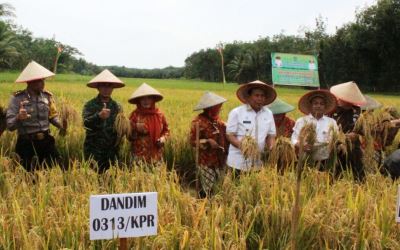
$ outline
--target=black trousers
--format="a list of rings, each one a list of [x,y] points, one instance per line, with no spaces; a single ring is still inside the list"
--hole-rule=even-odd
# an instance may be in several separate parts
[[[38,168],[42,164],[44,163],[50,166],[50,164],[56,162],[60,160],[60,156],[55,146],[55,141],[54,137],[47,133],[42,140],[29,139],[18,137],[16,145],[16,152],[21,159],[21,163],[24,168],[28,171],[32,171]],[[34,160],[35,157],[38,160]]]

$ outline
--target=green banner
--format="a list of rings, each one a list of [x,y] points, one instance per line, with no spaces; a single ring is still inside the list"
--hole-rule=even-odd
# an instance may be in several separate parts
[[[310,55],[289,54],[285,53],[276,53],[271,53],[272,67],[272,79],[274,84],[281,85],[306,86],[319,87],[318,64],[316,56]]]

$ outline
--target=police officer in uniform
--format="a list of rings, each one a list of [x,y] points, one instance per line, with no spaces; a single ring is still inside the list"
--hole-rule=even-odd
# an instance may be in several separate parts
[[[60,131],[60,135],[64,136],[66,133],[66,121],[61,124],[57,115],[57,112],[52,94],[44,89],[45,83],[43,80],[54,75],[53,73],[34,61],[31,61],[22,72],[15,83],[21,83],[26,82],[28,87],[24,90],[18,91],[14,93],[10,100],[6,115],[7,127],[10,131],[17,130],[18,136],[16,147],[16,153],[20,156],[22,166],[28,171],[35,170],[39,164],[45,163],[49,164],[59,159],[59,155],[55,147],[55,142],[54,137],[50,135],[50,123],[57,127]]]

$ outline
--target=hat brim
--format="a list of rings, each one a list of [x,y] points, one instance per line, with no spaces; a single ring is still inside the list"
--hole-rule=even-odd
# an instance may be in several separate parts
[[[295,108],[295,107],[289,104],[278,98],[276,98],[274,102],[268,105],[268,107],[274,115],[283,114],[293,111]]]
[[[364,95],[364,96],[367,101],[365,104],[360,106],[361,109],[364,110],[374,110],[382,107],[382,104],[375,99],[370,96],[366,95]]]
[[[298,105],[299,110],[303,113],[307,115],[311,113],[311,100],[316,97],[322,97],[326,102],[326,106],[324,114],[329,114],[333,112],[336,109],[337,105],[337,100],[335,96],[330,92],[327,90],[313,90],[303,95],[300,99]]]
[[[218,103],[207,105],[205,105],[200,107],[196,107],[192,110],[194,111],[198,111],[207,109],[215,106],[220,105],[226,102],[227,100],[223,101],[222,101]]]
[[[108,83],[113,85],[111,86],[114,88],[121,88],[125,86],[126,85],[122,83],[110,82],[90,82],[92,83],[88,83],[87,86],[87,87],[94,88],[98,88],[98,84],[104,83]]]
[[[277,95],[277,94],[274,88],[266,84],[258,83],[246,83],[248,84],[244,84],[237,89],[236,94],[238,98],[242,103],[247,104],[247,100],[249,97],[248,92],[250,89],[257,88],[264,90],[266,98],[264,105],[267,105],[271,103],[276,99]]]
[[[34,78],[27,80],[23,80],[17,81],[14,83],[27,83],[39,80],[44,80],[50,77],[55,76],[55,74],[51,75],[44,77],[40,77]]]
[[[130,98],[128,101],[129,103],[134,104],[138,104],[140,98],[147,96],[151,97],[156,101],[154,102],[158,102],[162,100],[163,98],[163,96],[159,95],[140,95],[142,96],[137,96],[134,98]]]

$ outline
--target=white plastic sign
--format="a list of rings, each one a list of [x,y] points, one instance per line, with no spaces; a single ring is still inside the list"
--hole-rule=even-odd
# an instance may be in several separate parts
[[[158,219],[157,212],[157,192],[148,192],[146,193],[133,193],[121,194],[99,195],[90,195],[90,240],[137,237],[153,235],[157,235],[157,223]]]

